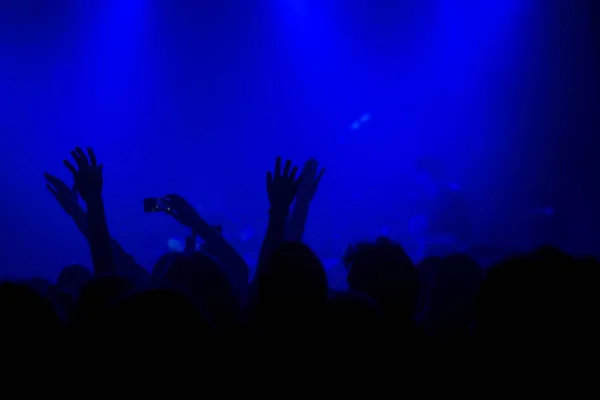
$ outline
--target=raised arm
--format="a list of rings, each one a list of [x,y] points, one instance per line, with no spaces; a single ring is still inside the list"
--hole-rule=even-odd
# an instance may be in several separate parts
[[[291,215],[286,225],[285,234],[285,241],[302,241],[309,210],[309,206],[318,188],[318,186],[325,172],[323,167],[319,172],[317,160],[309,159],[305,164],[301,173],[296,200],[292,209]]]
[[[170,209],[166,212],[173,217],[181,224],[192,229],[192,236],[199,236],[210,250],[210,254],[220,261],[228,271],[231,278],[239,289],[247,287],[248,283],[249,269],[245,261],[222,235],[202,218],[196,210],[184,199],[180,196],[172,194],[164,197],[169,201]]]
[[[43,173],[47,182],[46,186],[51,193],[55,198],[65,213],[71,217],[79,230],[89,244],[88,217],[87,213],[79,202],[79,197],[74,186],[71,188],[62,180],[48,173]],[[136,264],[134,258],[129,254],[113,239],[112,244],[115,266],[119,275],[128,279],[137,284],[142,285],[149,280],[149,274],[144,268]]]
[[[293,202],[297,192],[300,181],[296,179],[298,168],[292,166],[292,162],[287,160],[282,172],[281,166],[282,162],[281,157],[277,157],[274,172],[267,172],[267,192],[270,205],[268,225],[259,255],[258,265],[254,281],[259,276],[266,262],[276,248],[280,246],[285,240],[285,226],[290,207]]]
[[[106,221],[105,211],[102,194],[103,183],[103,179],[102,175],[103,165],[98,165],[94,153],[90,147],[87,155],[81,148],[77,147],[71,154],[77,164],[77,169],[68,161],[64,159],[63,163],[73,175],[75,184],[75,188],[81,197],[86,202],[87,208],[87,215],[88,241],[92,258],[94,272],[96,276],[105,275],[116,275],[116,271],[111,240]]]

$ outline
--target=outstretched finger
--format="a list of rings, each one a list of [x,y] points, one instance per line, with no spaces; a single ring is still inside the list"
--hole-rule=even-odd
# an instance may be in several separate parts
[[[300,173],[301,176],[309,175],[311,173],[312,167],[312,159],[308,159],[310,160],[306,161]]]
[[[64,182],[58,178],[48,173],[44,173],[44,178],[51,184],[56,187],[59,185],[63,184],[64,186]]]
[[[283,177],[286,178],[289,176],[290,170],[292,166],[292,164],[291,160],[287,160],[284,166],[283,173]]]
[[[315,188],[319,184],[325,172],[325,168],[322,168],[319,173],[316,179],[315,180]]]
[[[298,172],[298,167],[296,166],[294,166],[291,171],[289,175],[289,179],[292,180],[294,180]]]
[[[65,160],[63,160],[63,163],[69,170],[74,176],[77,175],[77,170],[69,161]]]
[[[266,180],[267,191],[268,193],[271,189],[272,184],[273,180],[273,174],[269,171],[267,171]]]
[[[89,161],[87,156],[83,149],[79,147],[76,147],[76,151],[78,156],[79,156],[80,162],[81,162],[83,166],[89,166]]]
[[[276,159],[275,168],[274,174],[276,178],[281,177],[281,165],[282,161],[281,157],[277,157]]]
[[[91,148],[87,148],[87,150],[91,164],[92,167],[97,167],[97,160],[94,152],[92,148],[90,147]]]
[[[78,166],[80,166],[80,157],[76,150],[72,150],[70,153],[72,157],[75,161]]]
[[[303,175],[302,177],[301,175],[298,179],[292,182],[292,191],[294,196],[296,196],[299,187],[302,183],[304,179]]]
[[[311,179],[315,179],[318,169],[318,163],[315,159],[311,159],[310,169],[309,171],[310,177]]]
[[[58,191],[55,189],[48,183],[49,184],[46,184],[47,189],[55,196],[59,195],[58,194]]]
[[[303,167],[303,171],[306,171],[310,169],[312,164],[313,159],[312,158],[308,160],[307,160],[304,165]]]

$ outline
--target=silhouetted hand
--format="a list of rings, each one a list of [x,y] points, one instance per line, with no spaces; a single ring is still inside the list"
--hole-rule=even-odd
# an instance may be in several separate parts
[[[298,191],[296,196],[298,201],[309,203],[313,198],[318,188],[318,186],[325,172],[325,169],[318,170],[318,163],[315,159],[311,159],[306,162],[300,175],[300,182],[298,186]]]
[[[78,202],[78,195],[75,187],[71,188],[62,180],[48,173],[44,173],[44,176],[47,181],[46,187],[54,196],[63,210],[69,215],[72,215],[81,209],[81,208]]]
[[[76,169],[69,161],[65,160],[63,162],[73,175],[76,189],[83,200],[87,203],[101,199],[102,194],[103,180],[102,173],[103,165],[97,165],[95,154],[91,148],[87,149],[88,155],[80,148],[78,147],[70,153],[75,160],[78,168]]]
[[[274,211],[287,213],[298,191],[299,181],[295,179],[296,175],[298,171],[298,167],[292,167],[292,163],[290,160],[286,161],[282,174],[281,167],[281,157],[277,157],[274,173],[270,171],[267,172],[267,187],[268,197],[271,208],[270,212]]]
[[[201,222],[201,218],[198,212],[185,199],[178,195],[174,194],[171,194],[164,197],[169,201],[170,208],[167,210],[167,214],[173,217],[177,221],[183,225],[187,227],[192,228],[196,227],[199,222]]]

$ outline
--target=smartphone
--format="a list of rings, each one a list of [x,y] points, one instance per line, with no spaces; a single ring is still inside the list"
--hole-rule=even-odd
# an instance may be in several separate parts
[[[168,200],[164,198],[144,198],[144,213],[166,212],[171,210],[171,208]]]

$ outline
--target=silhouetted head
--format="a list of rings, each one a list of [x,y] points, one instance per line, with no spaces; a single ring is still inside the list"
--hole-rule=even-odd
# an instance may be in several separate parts
[[[5,343],[10,343],[11,340],[25,340],[30,341],[32,345],[37,344],[48,344],[55,339],[61,328],[61,323],[50,303],[25,285],[18,285],[10,283],[5,283],[0,285],[0,319],[2,326],[2,336]]]
[[[419,321],[424,332],[429,336],[439,339],[448,340],[467,339],[470,335],[472,325],[474,321],[474,307],[481,280],[481,271],[477,263],[467,255],[459,254],[455,254],[436,260],[429,265],[429,278],[424,291],[422,300],[426,306],[423,313],[419,317]]]
[[[23,283],[30,289],[42,297],[46,297],[50,288],[52,284],[49,280],[39,277],[29,278],[24,280]]]
[[[57,279],[57,285],[61,291],[70,295],[74,298],[78,297],[81,290],[85,285],[88,282],[93,278],[93,272],[87,268],[77,264],[73,264],[62,269]]]
[[[495,343],[521,341],[531,345],[537,343],[547,343],[551,340],[559,340],[553,344],[574,344],[567,340],[588,335],[596,329],[591,327],[590,321],[594,321],[592,304],[597,304],[597,271],[571,257],[552,248],[544,248],[539,251],[510,259],[490,269],[482,285],[477,305],[476,322],[476,329],[478,337]]]
[[[258,307],[261,317],[279,322],[296,320],[301,321],[309,321],[316,317],[320,319],[325,309],[328,294],[327,277],[323,266],[320,260],[312,250],[304,244],[295,242],[289,242],[282,245],[273,253],[258,277]]]
[[[80,326],[94,329],[98,324],[102,324],[103,319],[108,308],[125,295],[133,290],[133,284],[124,278],[113,276],[103,276],[94,278],[85,285],[82,289],[77,303],[75,309],[75,322]]]
[[[209,256],[200,252],[190,254],[178,253],[172,257],[163,277],[164,283],[187,295],[200,309],[208,315],[212,322],[220,326],[228,325],[235,321],[240,310],[241,302],[226,272],[216,260]]]
[[[336,339],[351,338],[355,338],[358,340],[365,334],[375,333],[381,315],[376,303],[364,294],[348,291],[332,292],[329,299],[328,316],[328,325],[332,327],[334,332],[341,336]]]
[[[164,289],[156,289],[133,295],[125,298],[118,302],[110,311],[109,324],[112,324],[113,339],[126,347],[150,344],[151,352],[160,349],[168,351],[177,348],[187,350],[195,343],[205,346],[211,346],[206,343],[212,333],[211,325],[188,297],[174,290]]]
[[[401,319],[409,319],[413,317],[415,312],[419,285],[417,271],[403,247],[387,238],[382,237],[371,243],[364,243],[357,245],[354,253],[349,260],[347,281],[350,289],[364,293],[378,302],[383,309],[386,318]]]
[[[162,254],[156,262],[153,267],[151,275],[151,286],[156,287],[160,286],[169,267],[173,261],[177,258],[180,253],[172,252]]]

